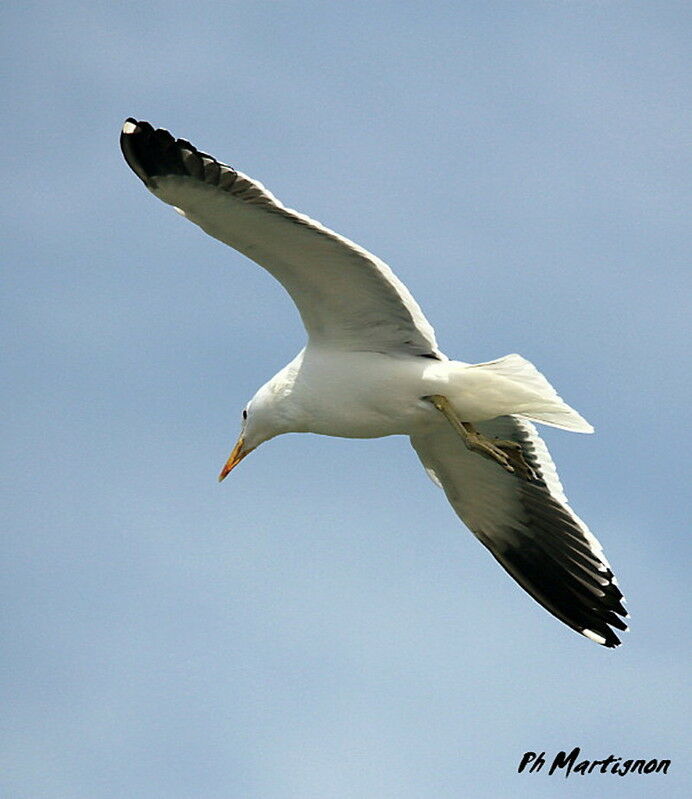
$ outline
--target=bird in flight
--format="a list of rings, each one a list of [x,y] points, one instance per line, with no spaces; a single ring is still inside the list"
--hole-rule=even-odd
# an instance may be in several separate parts
[[[486,363],[470,364],[450,359],[439,350],[433,329],[409,291],[382,260],[307,216],[286,207],[260,183],[148,122],[128,118],[121,131],[120,146],[129,166],[152,193],[209,234],[261,265],[283,285],[297,306],[309,339],[298,355],[257,391],[242,411],[241,434],[219,476],[220,481],[259,445],[284,432],[306,432],[357,439],[406,434],[430,478],[443,490],[456,513],[510,575],[544,608],[577,632],[608,648],[621,644],[613,628],[626,631],[624,598],[597,539],[569,506],[550,454],[532,422],[579,432],[592,432],[592,426],[560,398],[544,376],[529,362],[516,353]]]

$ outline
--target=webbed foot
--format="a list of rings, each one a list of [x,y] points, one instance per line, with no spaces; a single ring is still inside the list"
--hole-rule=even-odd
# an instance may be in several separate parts
[[[520,455],[520,446],[512,441],[488,438],[478,431],[470,423],[460,422],[465,432],[464,441],[468,449],[479,453],[495,461],[507,471],[511,473],[515,472],[514,463],[517,455]]]
[[[461,421],[448,399],[442,395],[431,395],[422,398],[433,404],[436,409],[442,413],[462,439],[469,450],[477,452],[494,461],[507,471],[513,473],[530,480],[536,479],[536,473],[526,460],[520,443],[511,440],[491,439],[481,433],[470,423]]]

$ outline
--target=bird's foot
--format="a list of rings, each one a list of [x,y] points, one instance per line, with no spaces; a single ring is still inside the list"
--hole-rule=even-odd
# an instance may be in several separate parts
[[[442,413],[462,439],[469,450],[477,452],[499,464],[505,470],[530,480],[536,479],[536,473],[526,460],[520,443],[511,440],[491,439],[479,432],[471,423],[461,421],[447,398],[441,395],[431,395],[423,398],[433,404],[436,409]]]
[[[489,439],[479,432],[469,423],[462,423],[467,429],[469,436],[465,444],[471,449],[487,456],[496,461],[508,471],[514,473],[527,480],[535,480],[538,476],[536,472],[526,460],[521,444],[515,441],[498,439]]]
[[[460,423],[466,431],[464,442],[469,450],[477,452],[495,461],[507,471],[511,473],[515,472],[514,463],[520,453],[520,445],[508,440],[490,439],[479,432],[469,423]]]
[[[538,474],[528,462],[525,456],[524,451],[520,443],[509,440],[493,439],[490,443],[502,452],[513,468],[516,473],[524,479],[532,481],[538,479]],[[486,441],[491,441],[487,438]]]

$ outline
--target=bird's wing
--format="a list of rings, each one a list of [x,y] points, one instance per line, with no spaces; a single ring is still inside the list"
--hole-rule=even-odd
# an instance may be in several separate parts
[[[449,425],[442,425],[431,434],[412,436],[411,442],[429,475],[445,492],[456,513],[512,577],[536,600],[555,616],[575,630],[605,647],[615,647],[621,642],[610,626],[625,631],[627,627],[620,617],[627,616],[621,592],[598,541],[568,505],[554,464],[544,443],[531,423],[513,416],[503,416],[474,426],[487,437],[513,440],[521,445],[523,457],[534,473],[533,478],[510,473],[488,458],[469,450]]]
[[[208,233],[244,254],[266,269],[285,287],[297,306],[311,341],[339,349],[405,353],[445,359],[438,350],[433,330],[415,300],[386,264],[362,248],[304,215],[287,208],[259,183],[193,147],[188,141],[174,138],[169,132],[129,118],[123,126],[120,142],[127,163],[153,194],[174,207]]]

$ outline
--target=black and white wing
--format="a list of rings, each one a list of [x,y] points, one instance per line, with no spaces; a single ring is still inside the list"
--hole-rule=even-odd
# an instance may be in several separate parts
[[[130,118],[123,125],[120,142],[126,161],[151,192],[211,235],[249,257],[267,270],[285,287],[297,306],[311,341],[338,349],[412,354],[445,359],[438,349],[432,327],[407,289],[386,264],[362,248],[304,215],[287,208],[258,182],[198,150],[185,140],[175,138],[167,131]]]
[[[411,437],[411,442],[431,478],[442,487],[457,514],[507,571],[531,596],[565,624],[594,641],[607,647],[615,647],[621,643],[611,627],[625,631],[623,597],[598,541],[568,505],[553,462],[544,443],[531,423],[514,416],[504,416],[474,426],[487,437],[513,440],[521,445],[524,462],[534,471],[532,476],[511,474],[496,463],[468,449],[450,426],[442,424],[433,433]]]

